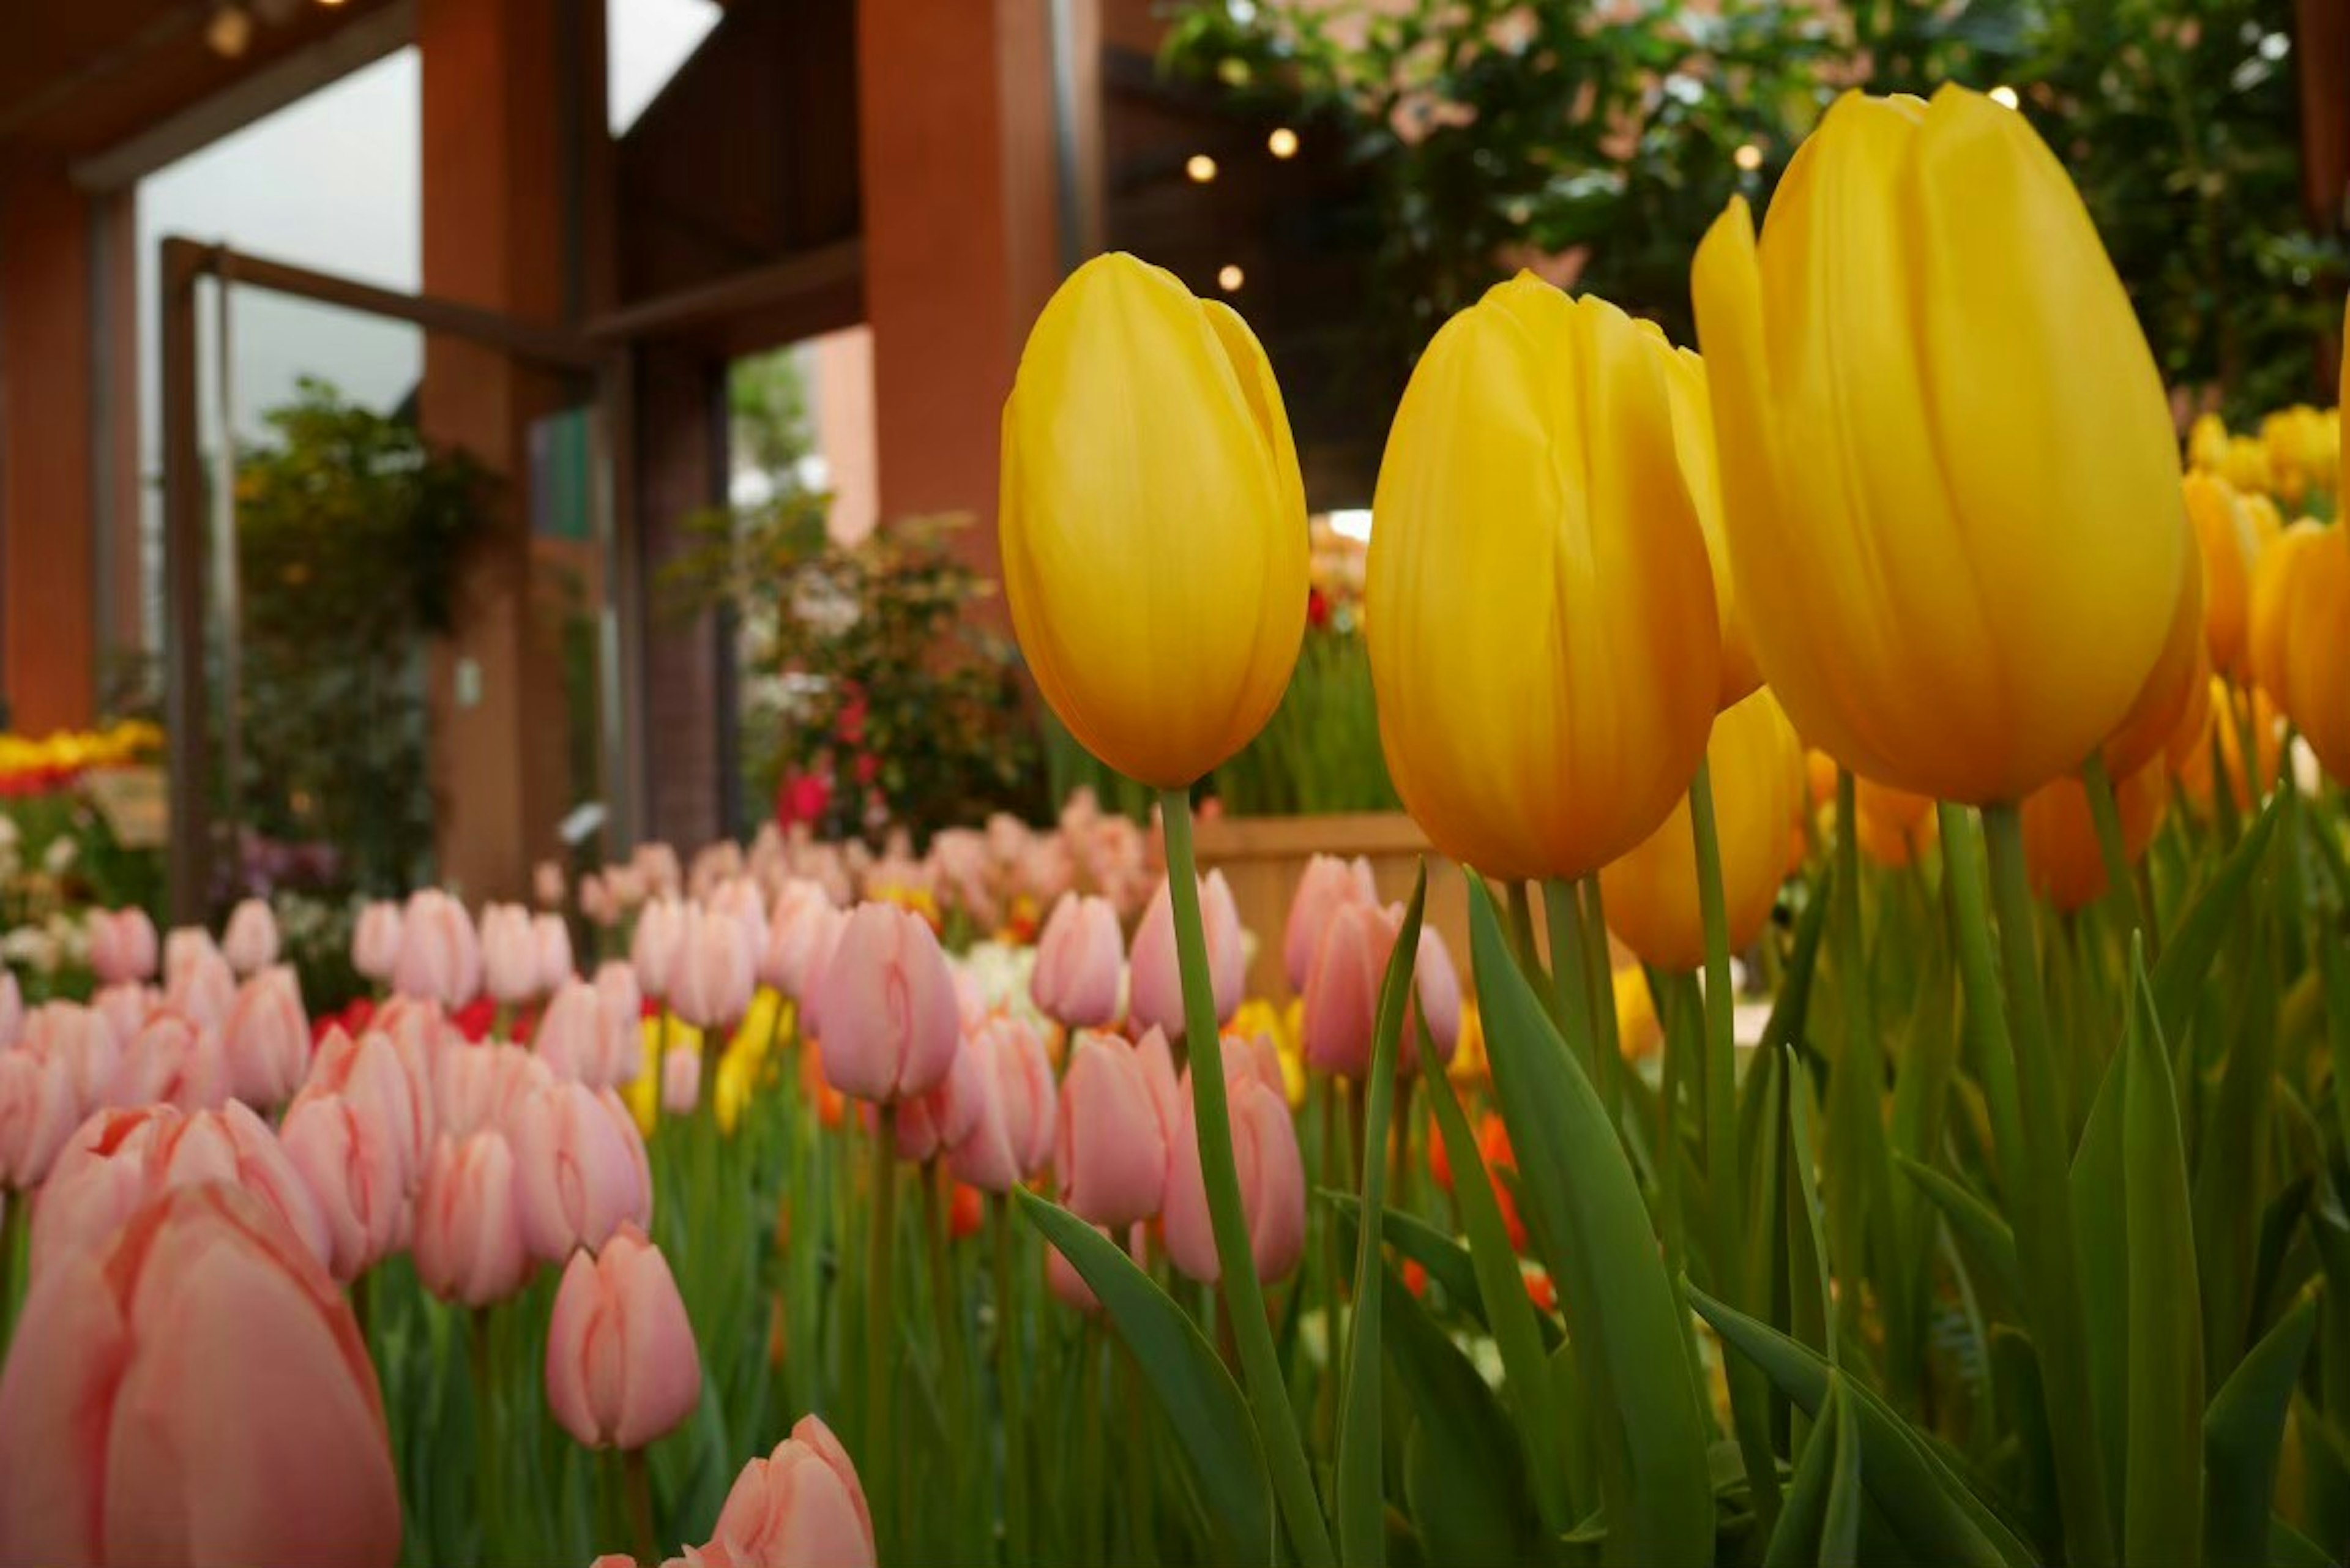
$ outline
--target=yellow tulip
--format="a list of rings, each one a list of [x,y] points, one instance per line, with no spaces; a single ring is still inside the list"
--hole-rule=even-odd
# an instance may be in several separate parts
[[[2257,437],[2238,434],[2230,439],[2227,455],[2219,472],[2235,489],[2247,493],[2267,493],[2274,484],[2269,450]]]
[[[2117,780],[2134,774],[2162,753],[2179,727],[2182,713],[2207,682],[2211,669],[2205,632],[2202,573],[2199,556],[2190,554],[2164,649],[2128,713],[2104,743],[2101,753],[2110,776]]]
[[[2249,603],[2248,661],[2252,682],[2283,710],[2292,711],[2287,690],[2286,653],[2294,617],[2293,600],[2309,581],[2303,562],[2326,536],[2326,527],[2305,518],[2285,530],[2262,551],[2253,569]]]
[[[1626,963],[1613,969],[1611,977],[1620,1054],[1627,1061],[1638,1062],[1654,1054],[1662,1042],[1662,1029],[1645,971],[1637,964]]]
[[[1739,616],[1721,517],[1721,504],[1711,410],[1702,359],[1692,350],[1673,348],[1651,326],[1651,339],[1660,351],[1669,395],[1677,451],[1705,539],[1712,575],[1721,658],[1718,708],[1725,711],[1749,696],[1762,684],[1751,640]]]
[[[1303,487],[1281,395],[1260,345],[1239,317],[1222,304],[1196,300],[1172,275],[1121,254],[1088,261],[1060,286],[1032,329],[1003,419],[1000,543],[1007,597],[1019,642],[1045,699],[1092,753],[1128,775],[1162,789],[1188,785],[1246,745],[1274,710],[1288,683],[1305,625],[1309,550]]]
[[[2224,468],[2227,461],[2230,437],[2223,421],[2217,412],[2206,411],[2196,418],[2190,428],[2188,447],[2189,467],[2196,471],[2216,473]]]
[[[2288,504],[2299,504],[2313,485],[2330,487],[2338,466],[2338,422],[2311,405],[2300,404],[2268,415],[2262,422],[2261,439],[2267,454],[2274,492]]]
[[[1714,803],[1730,946],[1734,951],[1751,945],[1768,919],[1786,868],[1789,825],[1801,808],[1806,790],[1802,745],[1767,687],[1754,692],[1716,718],[1707,751]],[[1600,874],[1609,928],[1645,963],[1665,970],[1695,971],[1703,965],[1706,949],[1699,899],[1695,849],[1690,806],[1685,796],[1658,830]]]
[[[2161,381],[2128,301],[2068,178],[2023,118],[1967,90],[1946,86],[1929,103],[1846,94],[1790,162],[1759,244],[1744,202],[1735,200],[1699,248],[1692,286],[1716,418],[1728,537],[1741,606],[1764,674],[1799,732],[1857,773],[1938,799],[2010,803],[2076,767],[2124,718],[2162,651],[2191,545],[2178,492],[2176,438]]]
[[[2204,628],[2213,669],[2228,674],[2241,674],[2243,666],[2249,586],[2257,544],[2251,524],[2234,490],[2224,479],[2191,472],[2182,483],[2186,509],[2196,537],[2202,574]]]
[[[2295,584],[2285,599],[2279,704],[2305,738],[2322,766],[2337,781],[2350,782],[2350,524],[2337,524],[2322,529],[2294,561]]]
[[[2019,815],[2031,886],[2062,912],[2071,913],[2103,897],[2109,886],[2087,792],[2078,778],[2062,778],[2043,786],[2022,803]],[[2126,861],[2136,864],[2159,826],[2168,796],[2168,772],[2158,761],[2116,782],[2115,790]]]
[[[1389,435],[1378,478],[1367,567],[1365,630],[1386,760],[1402,802],[1443,853],[1499,878],[1575,877],[1597,869],[1652,833],[1684,794],[1703,752],[1721,691],[1719,632],[1704,535],[1677,452],[1664,358],[1646,332],[1604,300],[1570,297],[1527,274],[1495,287],[1439,330],[1411,378]]]
[[[2202,709],[2202,722],[2192,742],[2176,753],[2175,771],[2181,791],[2199,810],[2208,812],[2213,808],[2213,750],[2218,749],[2231,798],[2240,811],[2255,806],[2276,785],[2282,757],[2280,710],[2265,691],[2238,691],[2215,675],[2209,683],[2210,701]],[[2248,787],[2242,735],[2249,716],[2256,759],[2256,784]]]

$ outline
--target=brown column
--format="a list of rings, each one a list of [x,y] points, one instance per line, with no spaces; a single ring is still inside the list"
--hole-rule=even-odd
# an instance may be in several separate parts
[[[559,406],[562,390],[554,379],[487,348],[438,337],[428,340],[420,413],[427,439],[468,450],[501,478],[491,536],[468,564],[459,596],[457,628],[431,660],[440,874],[473,899],[523,891],[533,862],[556,849],[556,827],[567,805],[566,722],[555,627],[535,602],[528,484],[530,421]],[[422,291],[545,323],[559,320],[564,302],[563,123],[558,67],[565,7],[556,0],[418,0],[417,37],[421,59]]]
[[[92,263],[90,206],[69,183],[64,168],[27,154],[0,167],[0,690],[11,728],[36,734],[89,723],[95,716],[96,648],[94,569],[93,449],[89,429],[92,363],[89,343]]]
[[[867,310],[872,331],[880,519],[949,512],[970,514],[978,524],[965,539],[969,557],[992,577],[998,572],[994,535],[1000,411],[1028,327],[1058,280],[1052,59],[1046,0],[859,0],[858,51]],[[1081,37],[1093,36],[1090,0],[1074,0]]]

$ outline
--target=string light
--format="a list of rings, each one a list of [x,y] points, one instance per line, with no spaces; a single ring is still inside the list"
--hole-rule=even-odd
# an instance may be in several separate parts
[[[1740,144],[1733,151],[1732,161],[1738,170],[1750,173],[1758,171],[1762,164],[1763,157],[1762,151],[1757,144],[1751,141]]]
[[[2019,109],[2020,99],[2016,89],[2004,84],[1992,87],[1988,95],[1991,100],[2011,110]]]
[[[1285,126],[1274,129],[1269,134],[1267,140],[1268,150],[1275,159],[1284,160],[1294,157],[1299,149],[1299,138],[1295,130]]]
[[[1218,167],[1214,160],[1205,153],[1195,153],[1187,160],[1185,166],[1186,176],[1194,183],[1203,184],[1212,182],[1218,175]]]
[[[253,30],[253,18],[241,5],[230,5],[213,12],[206,25],[204,32],[205,41],[214,53],[225,58],[234,59],[242,56],[250,45]]]
[[[1244,281],[1243,270],[1237,264],[1227,264],[1221,267],[1217,275],[1218,286],[1225,293],[1234,293],[1240,290]]]

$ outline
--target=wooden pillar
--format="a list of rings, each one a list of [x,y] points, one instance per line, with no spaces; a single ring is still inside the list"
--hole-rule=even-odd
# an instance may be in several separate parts
[[[872,331],[880,522],[915,514],[963,513],[977,524],[963,539],[967,557],[991,577],[1000,574],[994,537],[1000,414],[1028,327],[1060,278],[1051,3],[1046,0],[860,0],[858,9],[858,99],[868,317]],[[1092,99],[1080,90],[1079,168],[1095,168]],[[1091,0],[1068,0],[1080,60],[1095,30]]]
[[[535,861],[556,851],[556,828],[568,804],[565,707],[556,629],[535,598],[529,487],[529,425],[567,400],[558,380],[493,348],[436,336],[427,341],[420,416],[428,441],[468,450],[501,479],[490,536],[468,562],[457,598],[457,627],[430,661],[439,874],[470,898],[518,895]],[[566,62],[594,74],[600,112],[601,63],[563,45],[564,0],[418,0],[416,27],[421,63],[422,291],[533,321],[557,322],[578,289],[567,257],[566,107],[580,98],[561,82]]]
[[[647,588],[643,729],[639,742],[657,762],[648,770],[645,832],[688,853],[733,829],[723,818],[723,805],[735,793],[722,774],[725,763],[721,711],[733,693],[717,617],[704,610],[682,620],[659,590],[664,566],[694,544],[685,525],[691,516],[725,501],[724,364],[686,348],[656,344],[639,348],[634,386],[637,504],[642,550],[639,570]]]
[[[0,165],[0,700],[6,707],[6,727],[35,734],[88,724],[96,716],[97,619],[92,374],[93,223],[89,201],[70,184],[64,168],[28,152]]]

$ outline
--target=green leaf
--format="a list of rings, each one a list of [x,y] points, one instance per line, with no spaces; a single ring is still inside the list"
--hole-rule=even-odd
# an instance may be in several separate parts
[[[1865,1488],[1900,1537],[1927,1560],[1970,1568],[2022,1568],[2035,1562],[2029,1549],[1878,1397],[1858,1383],[1850,1383],[1851,1405],[1862,1447],[1861,1469]],[[1825,1405],[1831,1366],[1810,1349],[1690,1286],[1686,1287],[1692,1307],[1720,1334],[1726,1345],[1756,1362],[1781,1390],[1809,1414],[1817,1415]]]
[[[2072,1163],[2069,1175],[2079,1282],[2088,1332],[2085,1350],[2097,1431],[2108,1476],[2125,1476],[2128,1431],[2127,1363],[2130,1301],[2126,1239],[2125,1105],[2127,1056],[2118,1052],[2107,1066]]]
[[[2268,1548],[2265,1561],[2274,1568],[2340,1568],[2335,1559],[2324,1549],[2284,1520],[2272,1513],[2269,1517]]]
[[[1508,1415],[1479,1372],[1389,1272],[1382,1271],[1379,1286],[1395,1333],[1388,1364],[1417,1418],[1406,1449],[1405,1498],[1427,1562],[1433,1564],[1534,1563],[1554,1559],[1527,1480],[1526,1460]]]
[[[2204,1522],[2205,1560],[2210,1568],[2262,1568],[2271,1559],[2270,1520],[2278,1457],[2293,1392],[2316,1328],[2318,1296],[2313,1291],[2259,1342],[2227,1380],[2203,1417],[2202,1434],[2208,1492]]]
[[[1274,1556],[1274,1521],[1269,1477],[1253,1421],[1239,1388],[1191,1318],[1107,1237],[1061,1207],[1022,1188],[1014,1193],[1026,1217],[1069,1262],[1098,1299],[1143,1369],[1190,1460],[1225,1552],[1233,1562],[1271,1563]]]
[[[1519,1166],[1524,1199],[1565,1303],[1587,1407],[1601,1432],[1603,1498],[1612,1525],[1607,1553],[1615,1561],[1660,1565],[1711,1562],[1714,1539],[1705,1417],[1690,1356],[1685,1314],[1659,1258],[1657,1236],[1621,1143],[1589,1081],[1512,961],[1488,894],[1474,877],[1469,880],[1474,969],[1496,1092]]]
[[[1959,1180],[1905,1155],[1896,1154],[1896,1163],[1943,1215],[1953,1233],[1990,1265],[1995,1282],[2010,1303],[2020,1303],[2022,1272],[2012,1231],[2000,1214]]]
[[[2152,1563],[2202,1537],[2202,1332],[2199,1293],[2186,1284],[2196,1278],[2196,1258],[2186,1161],[2169,1068],[2140,953],[2132,942],[2133,1002],[2122,1050],[2128,1066],[2124,1086],[2125,1198],[2129,1335],[2127,1345],[2128,1428],[2122,1542],[2125,1562]]]
[[[2163,1038],[2175,1042],[2184,1041],[2196,1001],[2223,938],[2237,921],[2239,907],[2267,849],[2277,820],[2278,804],[2272,800],[2184,914],[2166,942],[2152,974],[2152,991]]]
[[[1785,1155],[1795,1174],[1795,1193],[1801,1203],[1803,1225],[1789,1225],[1793,1249],[1806,1254],[1813,1266],[1810,1277],[1791,1282],[1791,1289],[1814,1288],[1826,1358],[1831,1365],[1838,1361],[1837,1320],[1831,1283],[1831,1266],[1825,1237],[1825,1216],[1814,1170],[1816,1145],[1813,1129],[1814,1114],[1810,1080],[1794,1049],[1786,1049],[1783,1076],[1787,1085],[1790,1133]],[[1808,1314],[1798,1311],[1796,1322],[1803,1323]]]
[[[1826,1410],[1835,1426],[1832,1480],[1826,1497],[1817,1560],[1821,1568],[1857,1568],[1864,1492],[1861,1472],[1862,1456],[1858,1425],[1852,1413],[1849,1383],[1841,1373],[1831,1370]]]
[[[1828,1521],[1830,1495],[1842,1479],[1838,1439],[1842,1427],[1848,1419],[1840,1373],[1830,1371],[1829,1397],[1819,1419],[1813,1427],[1785,1496],[1783,1510],[1766,1549],[1762,1568],[1801,1568],[1820,1559],[1821,1544]]]
[[[1346,1372],[1339,1397],[1336,1472],[1337,1547],[1342,1563],[1383,1568],[1385,1558],[1380,1383],[1382,1294],[1376,1285],[1382,1270],[1380,1246],[1384,1226],[1358,1226],[1352,1327],[1348,1337]],[[1422,863],[1387,967],[1376,1014],[1365,1130],[1362,1210],[1384,1215],[1388,1131],[1401,1028],[1412,992],[1426,892],[1426,868]],[[1441,1072],[1430,1056],[1430,1069]]]

